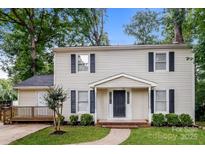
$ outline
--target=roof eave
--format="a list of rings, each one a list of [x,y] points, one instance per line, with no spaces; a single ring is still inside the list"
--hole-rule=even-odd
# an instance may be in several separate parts
[[[13,88],[13,89],[18,90],[29,90],[42,89],[47,89],[55,87],[53,86],[16,86],[14,87]]]
[[[191,47],[185,44],[165,44],[161,45],[128,45],[112,46],[92,46],[76,47],[64,47],[54,48],[53,51],[56,52],[61,52],[78,51],[105,51],[122,50],[135,50],[152,49],[191,49]]]
[[[144,83],[152,87],[156,87],[157,85],[157,83],[150,81],[142,79],[132,76],[129,75],[124,73],[119,73],[121,74],[118,74],[108,78],[100,80],[101,81],[97,81],[93,83],[91,83],[88,85],[92,88],[95,88],[97,86],[110,81],[116,79],[120,77],[124,77],[135,80],[136,81]]]

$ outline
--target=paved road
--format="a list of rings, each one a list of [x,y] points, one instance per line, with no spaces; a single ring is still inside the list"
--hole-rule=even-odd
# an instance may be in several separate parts
[[[90,142],[82,143],[79,145],[117,145],[121,143],[126,140],[129,136],[131,131],[129,130],[131,129],[111,129],[110,133],[105,137],[102,139],[96,141]]]
[[[1,122],[0,125],[0,145],[4,144],[8,144],[13,141],[23,137],[29,134],[44,128],[48,127],[50,125],[40,124],[19,124],[7,125],[3,125]]]

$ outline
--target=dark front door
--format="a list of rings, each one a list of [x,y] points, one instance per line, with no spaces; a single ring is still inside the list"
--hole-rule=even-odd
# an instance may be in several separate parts
[[[126,112],[125,103],[125,90],[115,90],[113,93],[113,117],[125,117],[125,110]]]

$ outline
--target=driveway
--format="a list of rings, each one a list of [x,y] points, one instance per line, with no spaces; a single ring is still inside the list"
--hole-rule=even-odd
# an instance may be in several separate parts
[[[7,125],[3,125],[1,122],[0,124],[0,145],[4,144],[8,144],[13,141],[23,137],[29,134],[37,131],[44,128],[48,127],[50,125],[42,124],[19,124]]]

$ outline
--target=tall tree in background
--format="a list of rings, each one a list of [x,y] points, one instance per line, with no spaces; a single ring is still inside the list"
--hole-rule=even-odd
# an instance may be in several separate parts
[[[173,9],[165,9],[163,20],[164,32],[163,30],[164,37],[165,35],[164,43],[185,43],[183,42],[190,43],[191,41],[191,33],[187,30],[188,20],[188,13],[189,9],[181,8],[177,8]]]
[[[8,64],[3,66],[4,70],[8,69],[9,75],[19,75],[19,79],[23,80],[31,76],[42,72],[45,66],[49,66],[50,61],[51,63],[52,56],[49,52],[45,52],[48,48],[52,47],[55,42],[55,40],[63,38],[62,33],[64,31],[66,35],[66,29],[69,29],[70,25],[68,18],[68,14],[67,10],[55,9],[0,9],[1,41],[1,49],[5,56],[3,60],[4,64]],[[52,72],[52,68],[48,68],[47,72]],[[14,65],[14,67],[8,66],[9,65]]]
[[[41,47],[45,45],[45,43],[50,42],[55,37],[57,37],[58,33],[65,25],[66,22],[62,22],[62,18],[66,17],[65,16],[60,9],[49,9],[51,10],[45,9],[1,9],[0,12],[0,20],[5,29],[5,26],[8,26],[7,31],[7,33],[11,33],[13,32],[19,34],[19,31],[22,35],[26,35],[29,46],[28,47],[30,52],[31,58],[31,72],[34,76],[37,72],[37,59],[38,53]]]
[[[86,28],[88,27],[89,30],[85,30],[85,32],[83,28],[83,30],[85,35],[85,37],[92,46],[98,46],[109,45],[109,42],[108,35],[104,30],[104,26],[106,18],[106,9],[96,9],[92,8],[88,10],[88,14],[84,21],[85,27]]]
[[[160,21],[159,17],[158,19],[158,14],[157,12],[148,10],[149,11],[144,11],[136,12],[136,13],[132,18],[132,20],[130,24],[124,26],[124,29],[125,33],[131,36],[135,37],[136,41],[135,44],[155,44],[158,42],[158,38],[156,33],[154,33],[159,31]]]

